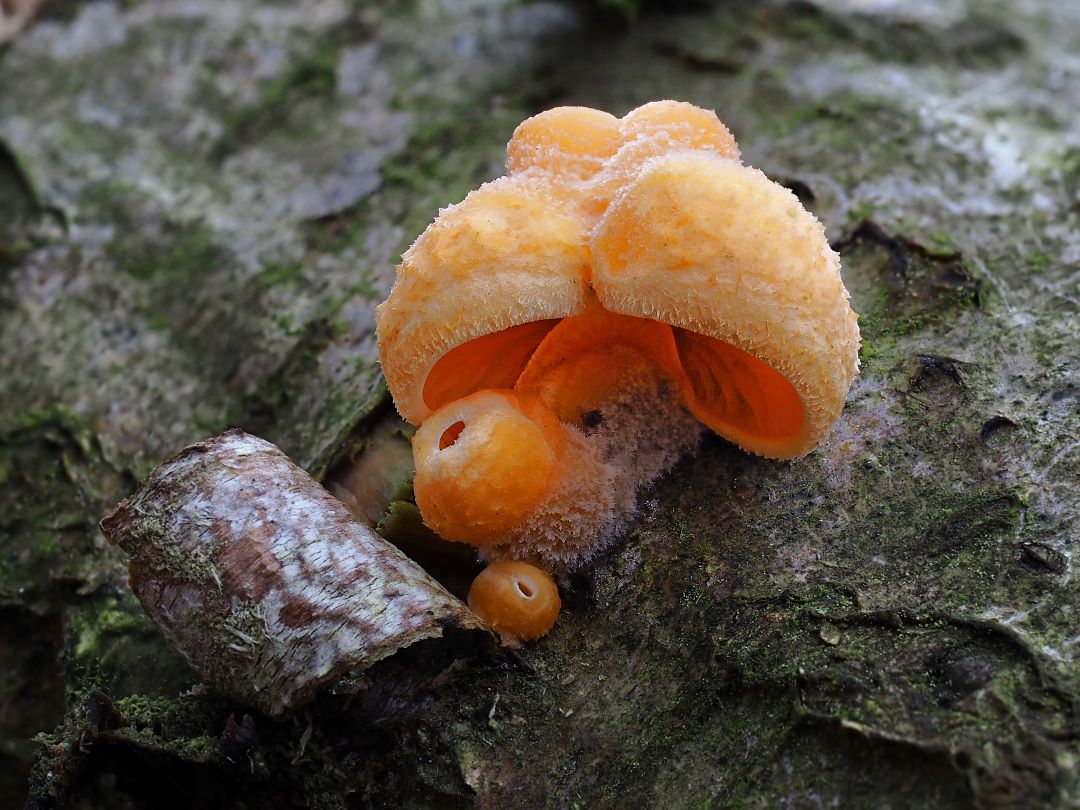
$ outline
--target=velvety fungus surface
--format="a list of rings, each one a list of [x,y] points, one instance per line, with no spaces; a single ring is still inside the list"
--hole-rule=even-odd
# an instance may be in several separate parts
[[[470,589],[468,600],[469,606],[494,629],[502,635],[515,640],[533,640],[548,633],[554,625],[562,606],[556,584],[550,574],[536,566],[520,561],[493,562],[479,574]]]
[[[444,210],[404,255],[392,292],[378,310],[377,333],[386,379],[400,413],[415,425],[416,499],[426,522],[445,538],[475,544],[487,560],[524,559],[558,570],[580,565],[608,545],[636,510],[636,493],[696,446],[703,425],[752,453],[782,460],[807,454],[821,441],[839,415],[858,364],[859,331],[841,279],[838,255],[828,246],[823,228],[791,192],[740,161],[737,143],[714,113],[685,103],[660,100],[635,109],[621,119],[595,109],[563,106],[523,121],[508,145],[507,173]]]

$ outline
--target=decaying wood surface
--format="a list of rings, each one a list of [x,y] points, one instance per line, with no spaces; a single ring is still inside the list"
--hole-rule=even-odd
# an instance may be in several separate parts
[[[295,0],[94,0],[51,4],[0,53],[0,806],[17,805],[30,792],[34,807],[644,807],[1070,808],[1080,803],[1080,580],[1072,569],[1080,524],[1080,139],[1080,8],[1058,0],[837,0],[647,4],[636,19],[591,18],[585,2]],[[373,317],[401,253],[445,205],[503,171],[504,146],[519,121],[547,106],[578,103],[619,114],[665,96],[715,109],[742,146],[745,160],[794,190],[826,226],[862,329],[861,370],[836,429],[811,456],[786,464],[755,459],[712,437],[642,497],[641,517],[607,555],[563,584],[564,611],[550,636],[512,653],[474,655],[455,643],[413,644],[278,721],[220,695],[172,651],[126,586],[126,556],[102,538],[96,523],[164,458],[235,425],[271,441],[318,481],[344,456],[408,459],[405,433],[388,416],[374,350]],[[363,509],[387,496],[383,532],[430,552],[401,470],[379,479]]]

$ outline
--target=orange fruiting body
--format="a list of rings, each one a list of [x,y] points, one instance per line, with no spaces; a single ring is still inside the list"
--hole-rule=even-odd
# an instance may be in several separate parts
[[[520,561],[493,562],[479,574],[472,584],[468,596],[468,605],[499,634],[521,640],[533,640],[547,634],[554,625],[562,606],[557,587],[551,575],[539,567]]]
[[[531,557],[553,566],[566,566],[596,552],[588,538],[604,527],[609,529],[617,505],[615,476],[598,452],[573,425],[561,423],[536,395],[508,390],[483,390],[447,404],[426,419],[413,438],[415,498],[426,523],[443,538],[477,545],[488,559]]]
[[[484,546],[497,542],[535,507],[547,492],[565,443],[563,427],[535,397],[520,396],[511,391],[483,390],[444,406],[423,424],[412,439],[416,471],[414,486],[417,503],[428,525],[446,539],[470,542]]]
[[[443,212],[404,255],[391,295],[377,310],[377,334],[386,380],[401,415],[420,426],[414,441],[416,501],[429,525],[446,538],[477,544],[487,559],[529,558],[554,568],[572,567],[593,556],[616,536],[636,508],[636,494],[696,445],[703,424],[749,452],[783,460],[813,451],[838,418],[858,366],[859,330],[824,229],[791,192],[739,161],[739,146],[713,112],[680,102],[658,100],[619,117],[579,106],[551,109],[522,122],[508,145],[507,175],[483,186]]]
[[[611,313],[594,303],[581,314],[565,318],[545,335],[517,380],[516,390],[537,395],[564,423],[581,425],[583,415],[603,408],[632,375],[664,376],[673,381],[675,389],[680,385],[682,371],[672,330],[665,324],[645,319]]]

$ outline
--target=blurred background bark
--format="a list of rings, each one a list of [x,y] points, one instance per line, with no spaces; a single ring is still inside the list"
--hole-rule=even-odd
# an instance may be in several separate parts
[[[0,806],[43,807],[825,807],[1065,807],[1080,804],[1077,607],[1070,557],[1080,529],[1080,203],[1080,9],[1050,0],[829,0],[652,7],[473,0],[438,2],[120,0],[53,3],[0,53]],[[616,113],[667,96],[714,108],[740,141],[746,161],[793,189],[828,227],[864,330],[863,369],[838,428],[815,454],[787,465],[750,457],[714,438],[657,486],[626,542],[566,588],[566,610],[551,637],[516,653],[402,654],[345,683],[290,720],[275,723],[209,692],[158,635],[126,588],[123,554],[103,543],[96,521],[160,460],[189,443],[238,425],[274,442],[316,477],[396,426],[387,414],[372,335],[374,305],[386,294],[399,253],[444,205],[501,172],[504,144],[520,119],[555,104],[587,104]]]

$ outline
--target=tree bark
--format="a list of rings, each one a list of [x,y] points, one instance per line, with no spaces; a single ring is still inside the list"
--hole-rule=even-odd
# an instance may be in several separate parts
[[[101,0],[49,8],[0,53],[0,743],[0,805],[30,797],[31,806],[574,807],[1067,807],[1079,804],[1080,587],[1072,578],[1072,549],[1080,532],[1080,263],[1079,12],[1059,2],[730,2],[612,22],[579,6],[513,2],[411,3]],[[555,104],[588,104],[618,113],[665,96],[715,109],[740,142],[745,160],[796,191],[827,226],[863,329],[862,368],[840,422],[819,450],[790,464],[749,457],[714,437],[655,487],[636,526],[608,556],[563,583],[564,611],[552,635],[516,651],[408,649],[340,682],[287,720],[272,720],[206,688],[148,621],[126,584],[125,556],[106,544],[96,525],[162,458],[231,426],[268,438],[317,479],[402,427],[387,416],[373,337],[373,307],[387,293],[398,254],[442,207],[501,171],[504,144],[521,118]],[[387,486],[388,527],[410,522],[407,496]],[[432,542],[413,517],[407,533],[421,550]]]

